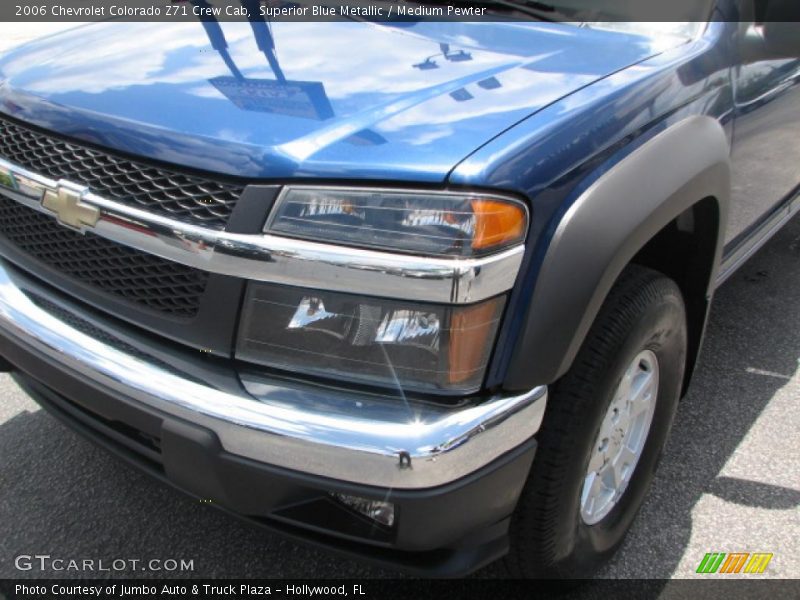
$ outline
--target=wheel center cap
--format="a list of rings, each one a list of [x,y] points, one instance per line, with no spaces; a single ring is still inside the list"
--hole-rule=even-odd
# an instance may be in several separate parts
[[[618,428],[613,431],[611,438],[611,443],[615,451],[619,450],[622,444],[625,434],[624,429]]]

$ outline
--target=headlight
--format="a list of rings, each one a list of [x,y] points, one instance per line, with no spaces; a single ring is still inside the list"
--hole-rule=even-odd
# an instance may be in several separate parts
[[[318,241],[327,241],[347,245],[437,256],[471,257],[493,253],[523,241],[528,227],[528,213],[524,204],[513,199],[477,193],[421,192],[394,190],[369,190],[289,186],[283,190],[264,230],[274,234]]]
[[[237,358],[280,369],[412,390],[446,393],[471,393],[479,390],[495,337],[505,300],[503,295],[474,305],[450,306],[417,303],[251,282],[248,289],[236,352]]]

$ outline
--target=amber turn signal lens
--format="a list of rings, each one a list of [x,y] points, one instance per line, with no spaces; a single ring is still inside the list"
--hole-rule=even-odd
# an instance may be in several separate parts
[[[449,383],[454,384],[459,384],[473,377],[477,371],[484,371],[488,358],[486,350],[493,343],[504,302],[503,296],[479,304],[455,309],[452,318],[450,334],[449,363]]]
[[[483,250],[499,246],[505,246],[523,239],[527,228],[527,217],[525,209],[520,205],[492,200],[472,200],[472,207],[476,222],[472,243],[472,248]]]

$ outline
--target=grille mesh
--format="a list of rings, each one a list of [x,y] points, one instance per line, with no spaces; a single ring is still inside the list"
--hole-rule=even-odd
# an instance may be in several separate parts
[[[79,331],[94,339],[134,357],[138,358],[149,364],[157,366],[164,370],[199,383],[203,383],[199,379],[132,345],[122,340],[110,332],[95,325],[71,311],[37,294],[27,291],[26,295],[39,307]]]
[[[173,218],[217,229],[224,228],[237,201],[243,190],[242,186],[198,177],[131,160],[73,142],[68,142],[0,117],[0,157],[55,180],[64,179],[87,186],[95,193],[112,200]]]
[[[191,317],[197,314],[209,275],[205,272],[188,267],[105,240],[88,232],[84,235],[59,225],[56,220],[0,195],[0,235],[27,254],[73,279],[141,306],[176,317]]]

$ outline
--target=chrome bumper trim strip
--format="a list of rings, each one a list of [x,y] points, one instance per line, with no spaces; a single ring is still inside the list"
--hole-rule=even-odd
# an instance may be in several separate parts
[[[106,199],[68,181],[55,181],[0,159],[0,192],[28,207],[58,219],[63,224],[184,265],[210,272],[252,280],[334,291],[357,292],[364,295],[449,304],[473,303],[495,296],[512,288],[522,262],[524,247],[520,245],[497,254],[479,258],[443,258],[421,257],[347,247],[269,235],[234,234],[205,228],[160,216]]]
[[[530,439],[538,430],[543,418],[548,389],[541,386],[519,396],[498,396],[456,408],[389,397],[248,381],[240,393],[223,391],[175,373],[86,335],[33,303],[0,260],[0,334],[10,343],[16,343],[46,356],[58,367],[92,384],[215,432],[224,448],[231,453],[273,465],[344,481],[389,488],[415,489],[439,486],[466,476]]]

